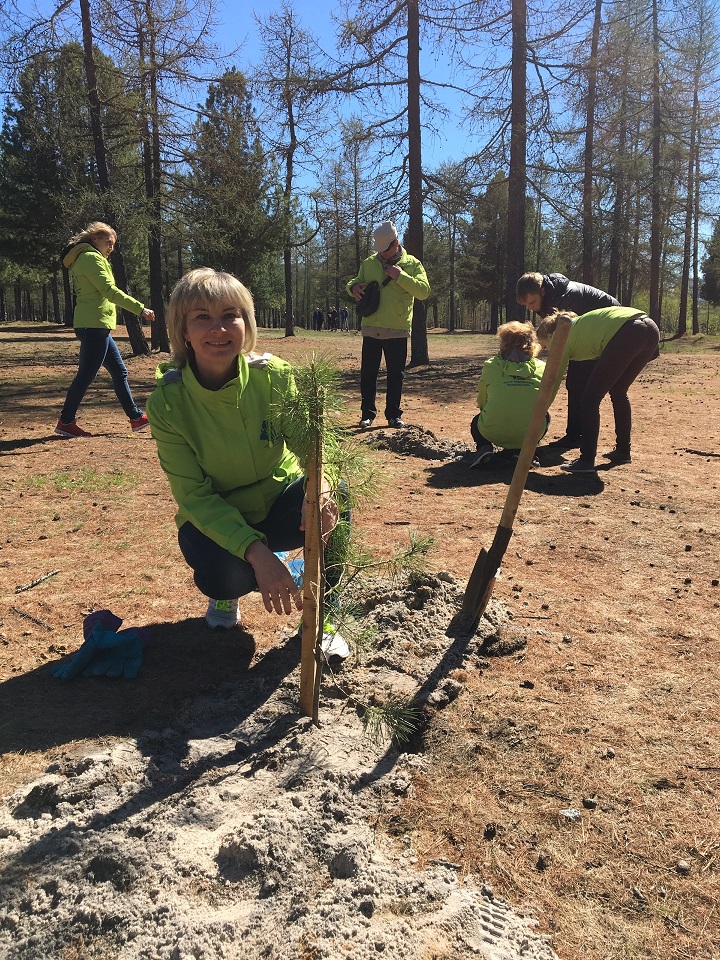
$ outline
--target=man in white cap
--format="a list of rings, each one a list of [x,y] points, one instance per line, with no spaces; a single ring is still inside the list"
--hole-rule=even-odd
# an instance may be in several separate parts
[[[361,405],[361,419],[359,425],[362,429],[368,429],[377,415],[376,400],[377,379],[381,360],[384,354],[387,373],[385,416],[390,427],[403,427],[401,402],[404,371],[407,359],[407,341],[411,331],[414,299],[425,300],[431,292],[425,269],[418,259],[409,255],[400,244],[395,224],[388,220],[382,222],[373,233],[375,253],[362,262],[358,275],[347,283],[346,289],[359,304],[367,287],[374,280],[379,286],[379,301],[376,311],[362,314]]]

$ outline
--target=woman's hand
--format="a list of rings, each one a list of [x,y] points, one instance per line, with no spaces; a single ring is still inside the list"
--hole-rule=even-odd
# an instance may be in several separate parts
[[[270,613],[274,612],[281,616],[283,612],[288,615],[292,612],[293,605],[298,610],[302,610],[302,594],[296,585],[287,567],[262,541],[256,540],[245,550],[245,559],[253,568],[265,609]]]
[[[331,490],[329,482],[325,479],[323,479],[320,496],[321,522],[321,528],[323,543],[326,547],[330,535],[337,524],[339,515],[338,507],[331,495]],[[303,501],[301,513],[301,521],[299,529],[304,532],[306,528],[307,496]]]

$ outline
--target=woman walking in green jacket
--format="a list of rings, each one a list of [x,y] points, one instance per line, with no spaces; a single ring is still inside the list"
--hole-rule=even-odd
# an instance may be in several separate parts
[[[275,552],[294,550],[304,545],[305,507],[304,475],[293,451],[298,430],[282,401],[297,392],[290,364],[269,354],[254,354],[257,334],[252,295],[234,276],[203,267],[185,275],[174,288],[168,308],[168,332],[173,354],[171,363],[160,366],[156,375],[158,387],[148,400],[147,410],[161,463],[177,505],[176,521],[180,549],[193,572],[196,586],[210,599],[205,619],[210,627],[232,628],[241,622],[237,599],[258,589],[268,612],[290,614],[293,607],[301,610],[301,597],[290,571]],[[337,521],[337,505],[326,495],[322,510],[323,532],[327,537]]]
[[[525,437],[545,366],[545,362],[535,359],[541,348],[531,324],[514,321],[500,326],[497,332],[500,342],[500,353],[485,362],[478,385],[477,402],[480,412],[471,422],[471,434],[476,445],[477,455],[471,466],[475,467],[488,463],[493,457],[493,444],[509,450],[519,450]],[[543,436],[547,430],[548,416]]]
[[[600,425],[600,403],[609,392],[615,417],[616,445],[605,457],[612,463],[621,464],[631,462],[631,436],[632,418],[628,390],[642,370],[659,352],[659,329],[653,320],[641,311],[630,307],[610,306],[588,312],[579,317],[573,313],[558,313],[543,320],[537,330],[537,338],[545,346],[549,344],[560,316],[569,316],[573,321],[555,389],[555,394],[570,360],[598,360],[582,394],[581,405],[582,435],[579,458],[561,467],[568,472],[575,474],[594,473]]]
[[[93,221],[84,231],[73,237],[63,256],[63,263],[73,276],[76,293],[76,303],[73,321],[76,336],[80,341],[80,355],[77,373],[68,391],[64,405],[54,432],[63,437],[88,437],[92,435],[77,425],[76,416],[83,397],[103,365],[111,377],[116,395],[135,432],[148,426],[148,419],[133,399],[128,382],[128,372],[111,334],[116,325],[116,309],[119,305],[149,322],[154,319],[154,312],[116,286],[109,260],[117,240],[116,232],[108,224]]]

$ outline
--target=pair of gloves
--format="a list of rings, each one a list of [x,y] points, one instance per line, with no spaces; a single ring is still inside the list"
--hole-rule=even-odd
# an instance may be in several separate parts
[[[58,679],[67,680],[78,676],[120,678],[131,679],[136,677],[141,666],[143,646],[150,636],[150,631],[146,628],[131,628],[118,631],[123,621],[108,610],[94,612],[85,618],[83,626],[84,643],[72,657],[54,668],[51,675]]]

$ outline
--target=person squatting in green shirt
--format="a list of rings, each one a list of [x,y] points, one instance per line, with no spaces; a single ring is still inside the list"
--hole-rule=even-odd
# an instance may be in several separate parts
[[[514,321],[500,326],[497,332],[500,342],[500,353],[485,361],[478,384],[477,403],[481,412],[472,419],[470,429],[478,453],[470,467],[487,464],[493,457],[493,444],[516,454],[522,445],[529,423],[546,363],[536,358],[541,348],[531,324]],[[550,420],[548,414],[542,437],[546,433]]]
[[[306,505],[303,473],[294,452],[298,434],[282,401],[297,392],[290,364],[268,353],[254,354],[257,332],[252,295],[234,276],[205,267],[191,271],[178,282],[170,298],[167,320],[172,360],[157,367],[157,388],[148,399],[147,410],[162,469],[168,478],[177,509],[178,542],[199,590],[209,598],[206,620],[211,627],[232,628],[241,622],[237,599],[257,589],[268,613],[290,614],[293,608],[302,609],[302,597],[288,568],[275,553],[303,547]],[[338,509],[323,482],[322,529],[326,541],[338,521]]]
[[[538,341],[548,347],[560,316],[571,317],[572,325],[555,388],[554,398],[570,361],[598,359],[583,392],[581,403],[582,434],[579,459],[562,465],[562,469],[574,474],[594,473],[600,426],[600,403],[609,392],[614,412],[616,436],[616,447],[604,456],[613,464],[630,463],[632,418],[628,390],[645,366],[659,355],[659,329],[655,322],[643,312],[630,307],[610,306],[588,312],[579,317],[573,313],[558,313],[543,320],[537,330]]]

